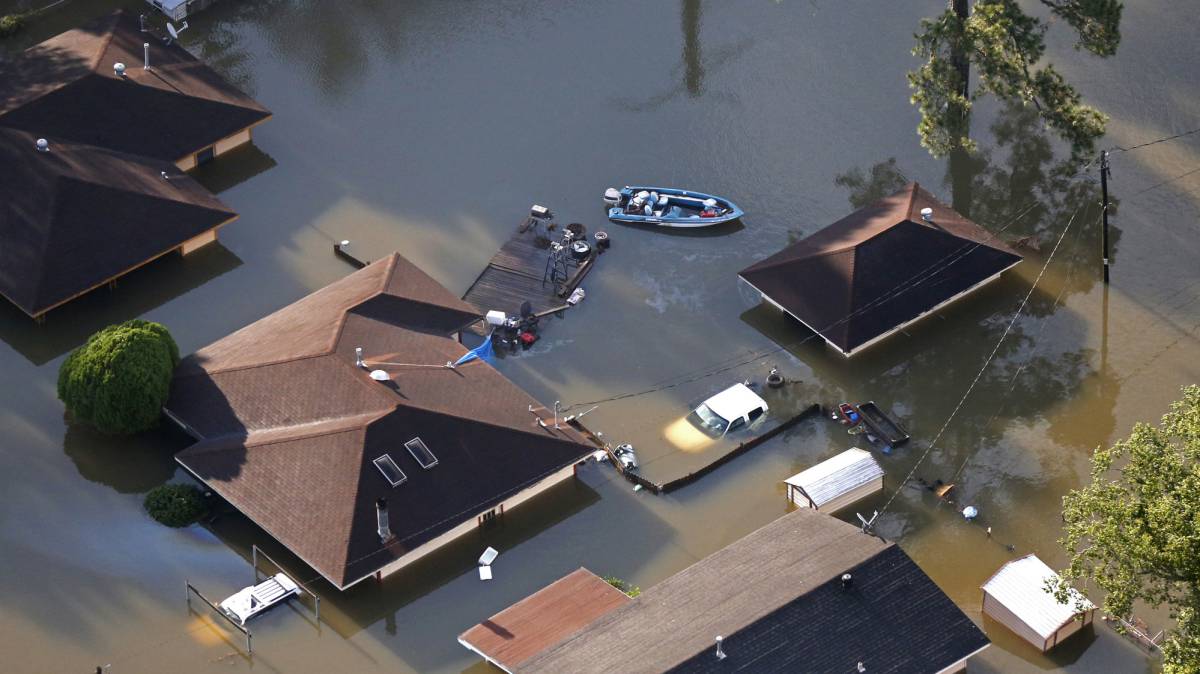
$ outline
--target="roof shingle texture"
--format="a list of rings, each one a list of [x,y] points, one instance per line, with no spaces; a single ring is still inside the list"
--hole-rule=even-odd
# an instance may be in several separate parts
[[[141,33],[136,16],[119,10],[29,48],[18,58],[0,62],[0,126],[28,131],[39,137],[58,138],[174,162],[270,117],[271,113],[190,54],[177,43],[166,45],[150,33]],[[143,43],[150,43],[150,70],[143,69]],[[115,63],[126,65],[125,78],[114,74]]]
[[[988,644],[986,637],[898,547],[862,533],[857,527],[804,507],[782,517],[643,592],[631,603],[607,614],[578,633],[526,663],[521,672],[564,672],[761,671],[856,671],[857,662],[864,662],[870,672],[938,671]],[[714,655],[714,638],[724,636],[727,658],[719,662]],[[849,570],[854,576],[850,592],[841,589],[840,576]]]
[[[900,191],[846,217],[740,272],[741,277],[846,353],[932,309],[964,291],[1018,263],[1022,257],[979,225],[937,200],[915,182]],[[932,221],[922,220],[920,210],[933,208]]]
[[[33,317],[174,248],[188,240],[235,218],[235,214],[195,181],[168,162],[65,141],[52,141],[48,152],[37,151],[35,135],[0,127],[0,166],[4,166],[0,194],[0,293]]]
[[[450,293],[398,254],[392,254],[192,354],[178,368],[166,409],[202,440],[177,456],[178,461],[337,586],[346,587],[433,538],[586,456],[590,450],[574,431],[542,429],[527,408],[539,403],[481,359],[452,368],[440,367],[459,358],[468,351],[449,334],[480,318],[479,311]],[[386,498],[394,540],[383,545],[376,532],[375,501]],[[403,444],[419,436],[438,459],[437,465],[424,470]],[[393,488],[372,462],[388,453],[408,478]],[[387,370],[392,380],[382,383],[369,378],[368,369]],[[368,368],[355,367],[355,347],[362,347]]]

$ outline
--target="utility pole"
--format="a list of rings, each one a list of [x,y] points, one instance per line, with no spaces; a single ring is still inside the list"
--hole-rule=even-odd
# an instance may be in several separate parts
[[[1101,152],[1101,161],[1100,166],[1102,194],[1102,218],[1103,222],[1102,243],[1103,267],[1103,283],[1108,286],[1110,277],[1109,266],[1109,224],[1108,217],[1109,213],[1108,180],[1109,173],[1108,150]]]

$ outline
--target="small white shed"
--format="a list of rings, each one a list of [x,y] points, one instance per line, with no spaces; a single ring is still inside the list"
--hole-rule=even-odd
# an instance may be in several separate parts
[[[1076,590],[1072,589],[1069,604],[1061,604],[1046,588],[1047,580],[1058,581],[1060,576],[1035,555],[1031,554],[1003,565],[983,586],[983,612],[1004,625],[1045,653],[1064,639],[1092,624],[1096,607]]]
[[[884,471],[871,453],[858,448],[852,448],[785,480],[789,499],[797,505],[831,513],[883,490]]]

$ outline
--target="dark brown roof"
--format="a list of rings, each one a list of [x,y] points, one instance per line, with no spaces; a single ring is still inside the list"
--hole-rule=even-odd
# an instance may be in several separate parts
[[[140,33],[137,16],[120,11],[100,18],[29,48],[21,57],[0,63],[0,125],[27,131],[39,137],[58,138],[175,162],[271,116],[269,111],[221,78],[216,72],[192,56],[177,43],[166,45],[152,33]],[[150,70],[143,69],[143,43],[150,43]],[[118,62],[127,65],[125,78],[116,77],[113,67]]]
[[[519,668],[521,672],[803,671],[853,672],[862,661],[870,672],[930,672],[945,668],[988,644],[986,637],[899,548],[863,533],[858,528],[806,507],[784,516],[650,588],[627,605],[610,612]],[[714,638],[724,636],[725,660],[714,657]],[[842,589],[839,577],[847,571],[853,575],[851,590]]]
[[[0,166],[5,167],[0,192],[0,293],[33,317],[179,246],[185,241],[237,217],[215,197],[171,163],[53,139],[48,152],[38,152],[34,135],[0,127]]]
[[[202,441],[178,454],[178,461],[337,586],[346,587],[425,542],[586,456],[589,450],[575,432],[542,429],[527,408],[538,403],[485,362],[477,359],[451,369],[443,367],[468,351],[449,335],[481,317],[479,311],[456,297],[398,254],[392,254],[195,353],[179,365],[166,409]],[[394,541],[384,546],[376,534],[375,500],[382,497],[388,501]],[[372,462],[387,452],[409,478],[393,489]],[[403,444],[419,436],[439,461],[431,470],[422,468]],[[380,384],[355,364],[355,347],[362,347],[369,369],[386,369],[392,381]]]
[[[580,568],[459,635],[460,642],[509,671],[570,636],[602,616],[630,602],[628,596],[588,570]]]
[[[1018,263],[1022,257],[981,227],[939,201],[914,182],[898,192],[852,214],[740,272],[741,277],[845,353],[929,311],[962,292]],[[934,209],[931,223],[923,220],[919,212],[926,207]]]

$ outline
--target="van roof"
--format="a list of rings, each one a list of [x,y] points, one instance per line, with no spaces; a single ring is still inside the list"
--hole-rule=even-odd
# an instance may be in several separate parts
[[[742,383],[738,383],[705,400],[704,404],[715,413],[727,421],[731,421],[744,416],[757,407],[762,407],[765,412],[769,407],[763,399]]]

